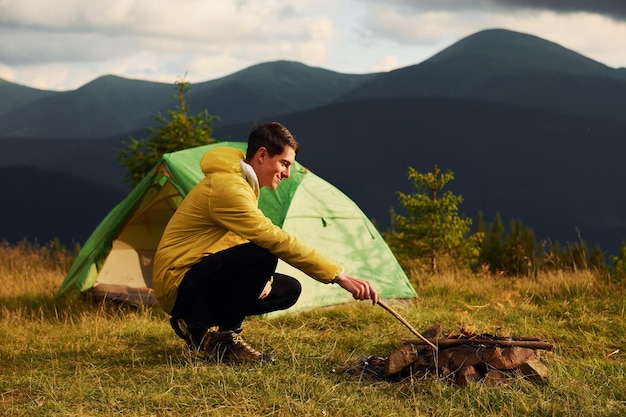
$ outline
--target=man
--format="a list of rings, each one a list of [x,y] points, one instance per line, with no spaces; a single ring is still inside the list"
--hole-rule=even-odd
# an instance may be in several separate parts
[[[170,220],[163,234],[154,259],[154,290],[160,305],[172,316],[170,322],[177,335],[186,341],[190,348],[221,360],[233,362],[250,362],[273,361],[271,356],[262,354],[245,343],[241,336],[241,326],[245,317],[289,308],[296,302],[302,290],[297,279],[274,272],[279,258],[321,282],[337,284],[351,293],[354,299],[378,301],[378,295],[369,282],[349,275],[337,264],[275,225],[257,207],[260,187],[275,189],[281,181],[288,178],[298,150],[298,144],[290,132],[278,122],[258,124],[249,135],[246,156],[240,150],[229,147],[215,147],[204,155],[200,164],[205,176],[188,194]],[[213,327],[218,327],[217,331],[209,331]]]

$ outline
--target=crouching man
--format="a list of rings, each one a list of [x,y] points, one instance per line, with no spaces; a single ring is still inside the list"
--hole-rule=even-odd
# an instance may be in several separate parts
[[[290,132],[278,122],[258,124],[249,135],[247,153],[231,147],[215,147],[202,156],[201,167],[206,176],[187,195],[168,223],[156,252],[153,269],[155,294],[160,304],[171,316],[170,322],[175,333],[186,342],[189,348],[220,361],[241,362],[270,362],[274,359],[257,351],[244,342],[241,333],[245,317],[289,308],[296,302],[301,292],[300,283],[294,278],[274,272],[279,258],[317,280],[326,283],[335,283],[351,293],[354,299],[371,300],[376,305],[378,294],[369,282],[349,275],[337,264],[275,225],[257,208],[260,187],[276,188],[283,180],[288,179],[298,150],[298,144]]]

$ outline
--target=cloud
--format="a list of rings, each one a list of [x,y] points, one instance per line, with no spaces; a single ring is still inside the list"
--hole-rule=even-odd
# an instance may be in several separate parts
[[[306,37],[310,23],[325,15],[324,10],[325,1],[320,1],[318,5],[306,0],[285,0],[280,2],[272,0],[242,1],[228,0],[209,2],[205,0],[179,0],[175,2],[167,0],[102,0],[95,2],[80,0],[5,0],[0,3],[0,25],[33,30],[58,31],[65,33],[96,33],[112,37],[127,36],[151,37],[178,40],[205,42],[237,43],[242,41],[259,42],[275,40],[287,35],[292,35],[299,39]]]
[[[113,42],[111,38],[100,33],[88,32],[76,32],[46,31],[42,29],[31,29],[22,27],[13,29],[5,28],[0,28],[0,38],[4,41],[0,42],[0,55],[4,61],[19,66],[53,62],[86,62],[103,61],[117,57],[126,56],[132,53],[137,43],[136,39],[120,36]]]
[[[626,50],[626,24],[604,15],[584,13],[571,13],[563,14],[553,11],[534,9],[521,9],[515,12],[498,7],[483,10],[486,1],[480,2],[481,6],[470,10],[467,3],[477,3],[464,0],[431,1],[437,3],[436,11],[429,10],[421,11],[416,9],[431,5],[429,0],[413,3],[403,0],[391,0],[403,7],[388,7],[381,2],[365,0],[369,7],[363,24],[367,26],[369,36],[374,39],[387,39],[391,42],[416,47],[429,47],[437,52],[458,40],[482,29],[501,28],[532,34],[559,44],[610,66],[619,67],[626,67],[626,57],[621,51]],[[456,2],[463,3],[460,7],[468,9],[460,13],[450,10]],[[512,1],[500,0],[499,3],[515,3]]]
[[[553,11],[559,13],[588,13],[601,15],[612,19],[621,21],[626,20],[626,3],[622,0],[492,0],[493,3],[506,8],[526,8],[537,9],[547,11]]]
[[[0,63],[13,69],[0,72],[0,76],[9,77],[17,72],[23,75],[35,71],[37,66],[52,68],[51,64],[86,65],[93,70],[102,69],[104,74],[123,70],[124,75],[148,76],[155,81],[172,80],[188,71],[194,71],[194,79],[217,77],[254,63],[289,58],[297,61],[323,64],[327,60],[329,46],[336,36],[334,25],[326,11],[334,8],[331,0],[321,0],[314,2],[307,0],[224,0],[220,1],[192,0],[103,0],[89,2],[81,0],[0,0]],[[57,73],[57,77],[81,76],[76,69]]]
[[[461,17],[457,14],[441,11],[409,14],[397,9],[377,5],[370,8],[366,20],[366,24],[374,38],[388,38],[403,44],[438,44],[443,41],[455,39],[475,30],[477,17],[473,18],[467,15]]]
[[[387,72],[401,67],[398,57],[394,55],[386,55],[382,60],[372,67],[371,72]]]
[[[190,48],[201,51],[222,48],[234,45],[255,46],[287,40],[295,42],[327,41],[332,32],[329,28],[328,19],[321,11],[310,7],[309,2],[298,0],[278,2],[270,0],[250,1],[230,1],[208,2],[204,0],[181,0],[174,2],[167,0],[101,0],[97,2],[78,0],[4,0],[0,5],[0,24],[20,37],[23,43],[32,44],[32,38],[38,37],[41,45],[65,44],[70,38],[78,38],[67,48],[91,58],[89,48],[79,48],[77,43],[94,41],[100,47],[107,43],[113,44],[125,55],[123,44],[130,41],[137,47],[178,53]],[[59,48],[50,52],[63,55]]]
[[[626,2],[622,0],[422,0],[418,1],[410,0],[360,0],[368,5],[387,5],[399,10],[418,12],[451,12],[455,13],[471,11],[478,12],[505,12],[531,10],[544,11],[552,11],[558,13],[583,13],[598,14],[619,21],[626,20]]]
[[[582,0],[313,0],[110,0],[0,0],[0,77],[10,81],[46,89],[72,89],[106,74],[171,83],[187,73],[190,82],[205,81],[226,75],[258,63],[286,59],[343,72],[358,73],[387,70],[420,62],[453,43],[482,29],[499,27],[532,34],[550,40],[612,66],[626,66],[626,26],[622,1]]]

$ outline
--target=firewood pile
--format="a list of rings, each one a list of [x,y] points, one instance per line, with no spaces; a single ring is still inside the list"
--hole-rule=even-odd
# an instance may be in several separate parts
[[[554,349],[554,345],[535,337],[506,337],[495,334],[475,334],[461,329],[460,334],[452,334],[442,335],[442,326],[436,325],[421,334],[425,339],[403,340],[403,347],[393,352],[387,357],[370,357],[362,360],[358,367],[372,375],[389,380],[397,380],[409,377],[441,376],[453,381],[460,386],[466,386],[474,382],[496,383],[504,381],[514,375],[520,375],[531,380],[540,381],[547,379],[548,369],[540,358],[541,351]],[[428,345],[428,341],[437,346],[437,351]]]

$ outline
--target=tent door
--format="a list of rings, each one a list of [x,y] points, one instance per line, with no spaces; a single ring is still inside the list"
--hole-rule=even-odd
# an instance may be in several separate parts
[[[114,240],[109,254],[99,273],[91,293],[92,297],[100,299],[112,299],[142,305],[154,305],[156,301],[152,288],[152,267],[155,250],[139,250],[120,240]]]

